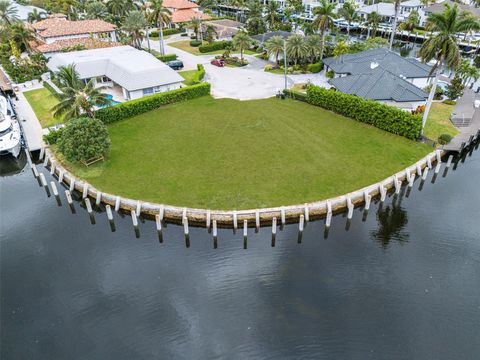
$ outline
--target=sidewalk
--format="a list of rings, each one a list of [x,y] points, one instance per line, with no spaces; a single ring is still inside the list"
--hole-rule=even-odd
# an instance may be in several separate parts
[[[39,121],[30,105],[26,99],[23,93],[19,91],[17,94],[19,100],[17,101],[13,100],[18,120],[23,130],[23,132],[29,151],[34,151],[39,149],[45,146],[43,139],[43,135],[42,128]]]

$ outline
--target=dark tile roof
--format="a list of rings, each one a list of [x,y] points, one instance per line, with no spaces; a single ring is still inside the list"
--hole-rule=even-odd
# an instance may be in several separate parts
[[[399,102],[405,102],[424,101],[428,97],[427,93],[404,79],[392,73],[385,69],[377,68],[366,74],[353,75],[330,79],[329,82],[338,90],[345,93],[359,96],[366,99],[377,100],[391,100]]]
[[[379,68],[387,69],[390,72],[398,76],[402,75],[408,78],[428,77],[431,67],[413,58],[405,58],[394,52],[383,48],[373,49],[353,54],[348,54],[340,56],[327,58],[323,59],[324,64],[331,68],[335,73],[352,75],[367,74],[372,71],[372,63],[378,64]]]

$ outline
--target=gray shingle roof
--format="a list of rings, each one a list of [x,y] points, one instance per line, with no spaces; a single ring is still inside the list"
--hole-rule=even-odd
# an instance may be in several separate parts
[[[428,77],[431,67],[413,58],[405,58],[396,53],[383,48],[373,49],[353,54],[348,54],[340,56],[327,58],[323,59],[323,63],[333,70],[335,73],[352,75],[367,74],[372,71],[371,64],[376,62],[379,68],[387,69],[390,72],[398,76],[402,75],[408,78],[413,78]]]
[[[359,96],[366,99],[377,100],[393,100],[399,102],[425,101],[428,96],[428,94],[414,85],[385,69],[379,67],[366,74],[351,75],[332,79],[328,82],[338,90],[345,93]]]

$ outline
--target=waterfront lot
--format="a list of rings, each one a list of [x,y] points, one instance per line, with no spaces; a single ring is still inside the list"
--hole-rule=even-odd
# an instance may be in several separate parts
[[[432,104],[430,112],[425,127],[425,136],[433,140],[437,141],[438,137],[442,134],[448,134],[453,137],[459,134],[459,130],[451,123],[450,118],[454,108],[454,105],[450,105],[442,103],[436,102]]]
[[[240,209],[291,204],[317,200],[349,192],[378,181],[410,165],[430,151],[429,147],[298,101],[274,99],[243,101],[224,99],[216,100],[208,96],[172,105],[110,125],[111,153],[105,162],[88,167],[70,166],[77,175],[86,179],[102,191],[136,199],[176,205],[217,209],[234,208]]]
[[[42,128],[46,128],[64,121],[60,118],[54,118],[51,109],[59,102],[51,93],[51,92],[44,88],[39,89],[27,91],[23,93],[31,106],[41,124]]]

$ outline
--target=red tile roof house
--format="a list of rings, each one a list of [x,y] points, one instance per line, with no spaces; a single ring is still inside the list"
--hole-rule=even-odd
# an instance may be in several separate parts
[[[71,21],[67,19],[65,15],[54,14],[48,18],[29,25],[34,32],[36,43],[35,50],[48,56],[61,51],[79,46],[89,49],[117,46],[122,45],[116,42],[116,26],[102,20],[87,20]]]
[[[170,10],[172,14],[171,17],[171,21],[173,25],[177,25],[183,23],[190,22],[194,18],[199,18],[203,20],[208,20],[211,18],[209,15],[205,14],[199,9],[199,5],[187,0],[163,0],[163,6]]]

